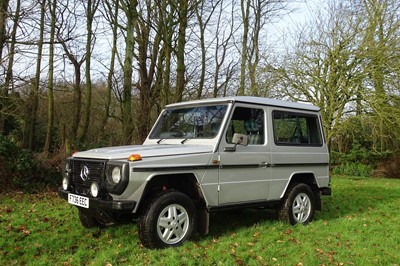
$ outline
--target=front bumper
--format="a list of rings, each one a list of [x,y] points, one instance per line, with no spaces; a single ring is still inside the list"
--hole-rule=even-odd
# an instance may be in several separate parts
[[[123,201],[113,200],[111,201],[107,200],[103,200],[96,198],[89,198],[89,204],[90,208],[98,209],[106,211],[121,212],[132,212],[136,206],[137,202],[135,201]],[[64,190],[61,187],[58,191],[58,195],[62,198],[68,201],[68,196],[69,192]]]

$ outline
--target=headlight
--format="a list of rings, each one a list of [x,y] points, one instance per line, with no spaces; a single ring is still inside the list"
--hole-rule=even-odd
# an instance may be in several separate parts
[[[99,187],[97,183],[95,182],[91,184],[90,190],[91,194],[93,197],[97,197],[99,193]]]
[[[66,177],[65,176],[62,180],[62,186],[63,190],[68,190],[69,186],[69,179]]]
[[[121,175],[121,168],[119,167],[114,167],[112,171],[112,181],[116,184],[118,184],[121,180],[122,176]]]
[[[111,194],[121,195],[125,190],[129,182],[129,175],[130,177],[129,168],[129,163],[127,162],[108,162],[106,168],[106,184],[105,182],[107,192]]]

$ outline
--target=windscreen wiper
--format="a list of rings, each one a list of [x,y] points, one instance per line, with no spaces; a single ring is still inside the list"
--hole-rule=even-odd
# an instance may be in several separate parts
[[[182,140],[181,143],[182,144],[183,144],[188,140],[190,139],[188,138],[186,138]]]

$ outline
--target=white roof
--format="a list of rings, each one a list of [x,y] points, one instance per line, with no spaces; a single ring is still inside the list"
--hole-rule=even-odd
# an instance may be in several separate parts
[[[190,105],[195,105],[209,103],[220,103],[237,102],[269,106],[284,107],[289,108],[306,110],[315,111],[319,111],[321,108],[309,104],[286,101],[275,99],[258,97],[250,96],[230,96],[232,97],[212,98],[204,99],[191,101],[181,102],[167,105],[166,108],[175,107],[185,106]]]

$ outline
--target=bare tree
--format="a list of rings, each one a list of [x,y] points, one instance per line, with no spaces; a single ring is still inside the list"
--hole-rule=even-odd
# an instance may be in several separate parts
[[[115,64],[117,52],[118,27],[119,4],[118,2],[110,1],[105,0],[103,3],[104,11],[104,15],[110,26],[112,30],[112,42],[110,64],[107,77],[106,94],[106,101],[104,107],[104,112],[100,128],[99,137],[104,132],[107,122],[110,116],[110,107],[112,98],[113,78],[114,73],[115,69]]]
[[[46,2],[47,1],[43,0],[39,3],[40,7],[39,35],[38,46],[37,58],[36,65],[36,73],[31,85],[32,87],[26,107],[25,123],[24,130],[23,143],[22,145],[24,148],[33,149],[33,147],[36,131],[37,116],[39,101],[40,76],[41,72],[41,68],[43,49],[44,36],[45,22]]]
[[[400,105],[399,94],[400,67],[399,63],[400,59],[400,23],[399,19],[400,9],[400,4],[398,1],[388,0],[381,1],[373,0],[364,0],[358,10],[358,18],[363,21],[363,26],[364,32],[360,48],[363,52],[365,60],[365,79],[364,84],[365,88],[362,93],[363,97],[374,111],[374,131],[373,148],[381,152],[387,150],[394,140],[400,138],[400,128],[399,109]],[[356,6],[359,1],[355,1]]]
[[[280,15],[280,13],[287,9],[287,2],[283,0],[241,0],[241,9],[243,29],[241,48],[240,84],[238,94],[242,95],[246,94],[246,85],[247,75],[249,76],[250,82],[250,89],[249,93],[253,95],[258,96],[257,70],[260,62],[260,45],[259,41],[261,33],[267,22],[272,20]],[[246,68],[248,69],[248,73],[246,73]]]
[[[19,23],[20,17],[21,1],[17,0],[15,13],[13,21],[13,27],[12,27],[10,44],[7,67],[5,71],[6,73],[4,81],[0,80],[0,129],[0,133],[4,132],[5,123],[8,111],[9,88],[11,84],[13,69],[15,49],[17,29]],[[8,1],[3,1],[0,7],[0,64],[3,64],[3,59],[2,55],[4,46],[7,38],[6,33],[6,23],[7,15]]]
[[[250,18],[250,4],[251,0],[241,0],[241,9],[243,24],[243,30],[241,52],[241,58],[240,79],[240,83],[238,95],[244,95],[245,93],[245,84],[246,66],[248,46],[248,37]]]
[[[121,9],[124,13],[126,17],[127,21],[126,25],[125,48],[125,56],[123,68],[124,75],[123,86],[122,109],[122,143],[131,143],[132,139],[133,128],[132,117],[132,101],[131,97],[133,72],[132,71],[134,50],[135,44],[135,40],[134,31],[138,21],[138,15],[137,11],[138,1],[136,0],[120,0]]]
[[[0,63],[2,63],[3,59],[2,54],[3,56],[3,49],[5,45],[7,39],[6,26],[7,21],[8,17],[8,8],[9,0],[2,0],[0,3]]]
[[[57,0],[49,0],[48,5],[50,12],[50,19],[51,17],[50,26],[50,32],[49,55],[49,65],[48,78],[47,99],[48,103],[47,112],[46,141],[45,140],[44,152],[47,157],[50,151],[51,142],[53,137],[54,131],[54,50],[55,34],[56,12]]]
[[[186,32],[188,21],[188,16],[189,8],[187,0],[179,0],[177,4],[178,6],[178,15],[179,19],[177,47],[176,51],[177,67],[176,84],[175,101],[178,102],[182,101],[182,97],[185,86],[185,52],[186,36]]]
[[[86,41],[85,66],[86,66],[85,70],[86,90],[85,95],[84,116],[82,129],[81,133],[79,137],[80,142],[83,142],[86,137],[88,130],[90,122],[91,107],[92,95],[91,66],[91,60],[95,37],[94,35],[93,24],[95,17],[97,11],[101,0],[89,0],[83,2],[86,9],[86,33],[87,31]]]
[[[154,80],[156,75],[157,59],[159,58],[161,38],[162,30],[158,29],[152,34],[152,28],[160,25],[153,25],[155,16],[157,16],[159,11],[156,5],[151,1],[144,1],[143,6],[140,7],[140,17],[135,29],[137,37],[137,52],[135,55],[137,59],[138,66],[139,80],[137,84],[137,88],[139,92],[139,96],[138,107],[136,112],[137,116],[137,133],[135,139],[135,143],[141,143],[144,141],[151,126],[151,110],[155,99],[159,94],[160,88],[155,87]]]
[[[224,1],[221,1],[216,25],[215,36],[214,43],[215,41],[215,49],[214,53],[215,69],[213,76],[213,96],[214,98],[221,94],[220,93],[221,88],[224,88],[222,96],[226,96],[226,89],[228,84],[232,77],[237,64],[234,58],[226,58],[229,52],[232,45],[231,41],[233,38],[235,30],[234,21],[233,16],[229,19],[223,19],[223,13],[224,9],[223,7]],[[221,73],[224,71],[223,66],[228,59],[229,62],[225,68],[225,74]],[[233,14],[234,5],[231,6],[232,11],[229,13]],[[222,75],[226,78],[221,81]]]
[[[346,113],[354,111],[354,104],[363,74],[360,67],[362,57],[357,48],[357,42],[361,33],[350,26],[349,11],[339,5],[329,6],[328,18],[323,11],[316,21],[311,25],[298,32],[298,38],[292,49],[288,50],[281,65],[277,67],[269,66],[270,76],[276,79],[275,92],[276,97],[287,98],[292,100],[309,102],[320,107],[328,140],[329,143],[335,134],[335,130]]]
[[[199,37],[201,52],[201,68],[198,88],[197,93],[196,99],[201,99],[204,85],[205,81],[206,69],[207,68],[206,63],[206,57],[207,53],[206,48],[205,32],[208,25],[213,17],[215,11],[216,11],[217,7],[222,6],[223,0],[218,0],[209,2],[209,1],[202,0],[198,1],[195,7],[195,12],[199,29]],[[209,3],[209,6],[206,4]]]
[[[158,16],[153,16],[156,18],[160,18],[156,22],[158,30],[161,31],[162,47],[158,61],[162,65],[158,68],[159,70],[164,69],[158,73],[157,82],[159,82],[161,87],[161,100],[163,105],[167,105],[172,99],[171,94],[171,70],[173,51],[174,47],[173,42],[174,34],[176,27],[176,12],[175,8],[168,8],[168,0],[162,0],[158,5]]]
[[[78,26],[81,22],[81,15],[79,9],[79,2],[76,0],[67,0],[59,2],[58,15],[56,26],[56,33],[57,41],[59,42],[63,49],[64,54],[63,59],[67,59],[72,66],[74,75],[73,90],[73,113],[71,125],[68,126],[69,130],[66,148],[68,150],[70,149],[69,145],[75,143],[77,139],[77,134],[81,118],[82,91],[81,90],[81,68],[87,57],[83,53],[82,48],[78,40],[79,35],[77,31]]]

